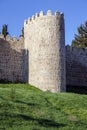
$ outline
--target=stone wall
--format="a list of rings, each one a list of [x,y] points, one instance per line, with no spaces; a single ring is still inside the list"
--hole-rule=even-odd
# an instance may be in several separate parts
[[[49,10],[46,15],[43,14],[45,13],[41,11],[40,14],[36,14],[36,16],[32,16],[32,20],[30,17],[24,24],[24,31],[25,45],[25,49],[29,51],[29,74],[28,83],[29,83],[36,86],[45,91],[46,90],[53,91],[51,92],[65,91],[65,69],[65,37],[64,18],[63,14],[59,13],[61,12],[56,12],[55,15],[52,15],[52,12]]]
[[[87,86],[87,49],[81,49],[75,48],[68,46],[66,46],[66,53],[65,50],[65,33],[64,20],[64,16],[61,12],[56,12],[53,16],[51,11],[49,10],[45,16],[41,10],[40,14],[36,14],[36,15],[24,22],[24,39],[22,36],[19,40],[15,37],[11,38],[8,34],[5,40],[3,36],[3,35],[0,34],[0,80],[6,81],[17,82],[24,82],[29,83],[45,91],[48,90],[53,92],[57,92],[66,91],[66,85],[69,86]]]
[[[87,86],[87,49],[81,49],[73,47],[67,46],[66,47],[66,85],[77,86]]]
[[[11,39],[9,35],[6,37],[6,41],[3,36],[4,35],[0,35],[0,80],[6,81],[7,83],[7,81],[16,82],[24,82],[24,63],[23,65],[24,59],[24,39],[21,37],[18,41],[17,38],[15,37]]]

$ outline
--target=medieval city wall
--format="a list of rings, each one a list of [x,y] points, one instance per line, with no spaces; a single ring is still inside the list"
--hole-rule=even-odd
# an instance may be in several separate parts
[[[41,11],[40,14],[37,14],[31,18],[28,19],[24,24],[24,33],[25,45],[25,49],[29,51],[29,76],[28,83],[32,84],[32,85],[36,86],[45,91],[46,90],[52,91],[53,92],[64,91],[66,90],[65,83],[65,61],[65,32],[64,21],[64,17],[62,13],[58,12],[57,12],[53,15],[52,16],[52,12],[49,10],[46,15],[43,14],[45,13]]]
[[[59,12],[55,12],[54,16],[50,10],[48,10],[46,16],[42,11],[31,18],[24,22],[24,37],[20,37],[19,41],[16,37],[11,38],[8,34],[5,40],[4,36],[0,34],[0,81],[23,82],[29,83],[45,91],[48,90],[53,92],[57,92],[66,91],[66,85],[69,86],[87,86],[87,49],[81,49],[69,46],[68,47],[67,45],[65,49],[65,32],[64,20],[64,16],[63,14]]]
[[[3,36],[4,35],[0,35],[0,80],[4,81],[8,82],[6,81],[17,82],[24,82],[24,63],[23,65],[24,57],[24,41],[22,37],[21,37],[18,41],[16,37],[12,38],[8,35],[7,36],[5,40]]]
[[[82,49],[69,46],[66,46],[66,85],[71,86],[69,85],[74,86],[87,86],[87,49]]]

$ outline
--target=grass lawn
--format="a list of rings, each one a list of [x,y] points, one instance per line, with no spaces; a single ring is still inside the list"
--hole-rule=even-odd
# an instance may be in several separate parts
[[[38,89],[26,84],[0,84],[0,130],[87,130],[87,95],[74,94],[70,93],[57,93],[43,92]]]

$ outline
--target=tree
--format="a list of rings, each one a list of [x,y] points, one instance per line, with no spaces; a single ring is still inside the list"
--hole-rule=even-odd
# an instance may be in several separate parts
[[[24,26],[22,29],[22,35],[24,38]]]
[[[78,34],[75,34],[74,40],[72,42],[72,46],[74,46],[80,48],[86,48],[87,46],[87,20],[84,25],[82,24],[77,28]]]
[[[24,37],[24,28],[23,26],[21,32],[22,30],[22,35],[21,33],[20,37]]]
[[[3,34],[5,39],[7,38],[5,37],[9,34],[8,29],[8,25],[4,24],[2,28],[2,34]]]

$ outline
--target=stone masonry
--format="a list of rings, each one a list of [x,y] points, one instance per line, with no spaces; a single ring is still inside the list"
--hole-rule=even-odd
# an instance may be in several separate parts
[[[66,91],[65,86],[65,43],[64,24],[64,16],[62,13],[56,12],[55,11],[55,15],[52,15],[52,13],[49,9],[46,16],[45,14],[44,16],[44,12],[41,11],[40,14],[36,14],[36,16],[33,16],[31,20],[30,18],[24,23],[25,49],[27,49],[29,52],[29,74],[28,83],[37,86],[43,90],[46,91],[46,90],[54,92]]]
[[[72,86],[87,86],[87,49],[81,49],[69,46],[66,46],[66,83],[69,87],[69,85]]]
[[[6,40],[4,39],[3,35],[0,35],[0,80],[14,82],[24,82],[24,69],[23,65],[24,53],[24,42],[23,38],[20,38],[19,42],[15,36],[12,40],[9,35],[8,37],[7,35]]]
[[[87,86],[87,49],[79,49],[68,46],[65,47],[65,31],[64,20],[64,16],[63,14],[59,12],[55,12],[54,16],[50,10],[48,10],[46,16],[42,10],[38,15],[38,13],[27,20],[25,20],[24,25],[24,37],[20,37],[19,41],[16,37],[11,38],[8,34],[5,40],[2,34],[0,34],[0,81],[20,82],[32,84],[33,85],[44,91],[59,92],[61,92],[66,91],[66,87],[67,85],[76,86]]]

